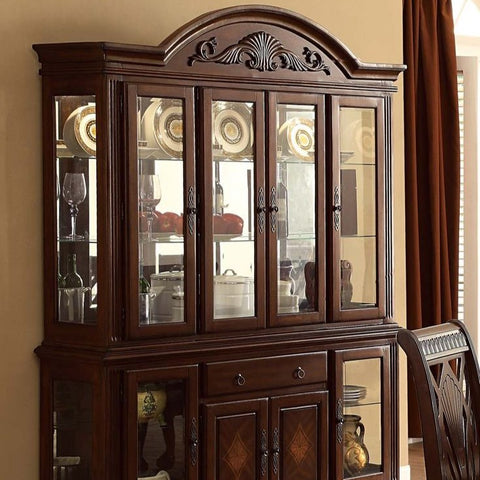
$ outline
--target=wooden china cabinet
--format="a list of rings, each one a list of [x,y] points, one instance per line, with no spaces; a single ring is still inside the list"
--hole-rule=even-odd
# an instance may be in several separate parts
[[[299,15],[271,6],[233,7],[207,14],[186,25],[157,47],[104,43],[36,44],[43,80],[45,289],[45,340],[36,350],[41,362],[41,480],[197,480],[299,480],[359,478],[374,480],[397,479],[397,326],[392,318],[391,99],[402,65],[364,64],[324,29]]]

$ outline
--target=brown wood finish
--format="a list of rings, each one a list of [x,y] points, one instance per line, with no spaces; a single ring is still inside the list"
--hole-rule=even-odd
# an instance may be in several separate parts
[[[480,450],[479,445],[480,417],[478,410],[480,402],[480,371],[470,335],[462,322],[454,321],[434,326],[410,331],[401,329],[397,340],[406,353],[416,388],[417,397],[421,406],[421,416],[426,475],[428,480],[473,480],[479,478],[480,468]]]
[[[378,473],[373,474],[366,468],[364,473],[370,473],[369,478],[377,480],[394,477],[395,473],[392,469],[392,455],[394,454],[392,446],[396,444],[392,424],[397,422],[395,413],[389,408],[383,408],[391,403],[391,368],[390,349],[386,346],[380,346],[334,351],[334,364],[336,384],[335,388],[336,394],[331,397],[330,407],[333,412],[331,417],[335,424],[330,430],[332,449],[334,444],[336,450],[335,461],[336,478],[343,478],[344,470],[345,417],[343,412],[347,404],[344,397],[344,387],[347,383],[347,379],[344,374],[345,362],[351,362],[377,359],[380,363],[379,375],[380,415],[380,438],[383,463],[378,466]],[[376,375],[373,370],[370,375]],[[354,380],[361,381],[361,377]],[[352,475],[345,475],[349,478]]]
[[[265,133],[263,127],[265,120],[263,92],[257,92],[202,89],[203,107],[201,123],[203,127],[201,136],[204,140],[202,146],[202,165],[201,169],[202,187],[202,197],[204,201],[204,207],[202,211],[203,236],[202,243],[202,283],[207,293],[204,297],[204,330],[208,332],[231,330],[245,330],[265,327],[265,297],[262,293],[266,287],[265,264],[265,230],[261,231],[258,220],[258,201],[260,188],[265,191],[265,167],[263,163],[265,147]],[[217,101],[248,102],[253,103],[254,127],[254,178],[253,193],[254,201],[253,210],[254,214],[252,227],[256,237],[255,246],[255,267],[254,271],[255,305],[254,315],[250,317],[214,319],[214,307],[213,250],[213,224],[212,219],[213,201],[210,193],[213,189],[212,176],[213,160],[211,139],[213,130],[212,119],[212,102]]]
[[[206,431],[205,439],[208,446],[205,478],[214,478],[220,480],[236,479],[245,480],[266,478],[268,474],[268,416],[267,399],[260,398],[244,401],[208,405],[204,407]]]
[[[171,467],[173,462],[169,457],[174,456],[176,452],[176,444],[183,441],[185,445],[184,474],[186,478],[194,480],[198,478],[199,452],[200,446],[198,438],[198,377],[197,366],[186,366],[182,367],[136,370],[138,371],[127,371],[126,375],[127,395],[126,411],[127,425],[127,450],[133,453],[125,458],[129,478],[137,478],[140,469],[147,469],[147,465],[141,466],[145,461],[142,456],[144,445],[140,446],[140,442],[145,442],[145,436],[155,427],[153,419],[141,425],[138,419],[138,412],[141,408],[138,392],[140,384],[166,384],[167,401],[163,415],[165,425],[160,428],[166,447],[164,452],[155,452],[158,457],[156,461],[157,468],[164,468],[165,462]],[[180,382],[183,387],[180,392],[169,397],[168,381]],[[178,414],[184,418],[183,432],[179,431],[179,427],[173,422]],[[172,404],[168,403],[168,398],[175,398],[176,402]],[[157,439],[155,444],[159,446],[160,442]],[[143,439],[138,438],[143,433]]]
[[[294,355],[263,358],[224,362],[207,363],[205,367],[205,386],[207,395],[211,396],[249,391],[263,390],[271,388],[287,387],[297,385],[305,385],[326,382],[327,378],[327,361],[325,352],[319,352]]]
[[[341,291],[339,279],[341,278],[341,268],[340,263],[341,259],[340,244],[341,231],[333,228],[333,218],[334,193],[335,187],[340,188],[340,135],[331,135],[332,155],[331,179],[329,192],[331,205],[327,202],[326,210],[332,212],[327,216],[333,239],[330,243],[330,257],[333,263],[331,270],[330,285],[332,302],[330,303],[331,315],[336,321],[345,321],[372,318],[385,318],[385,285],[386,281],[385,262],[385,213],[386,207],[385,184],[385,126],[384,103],[383,98],[342,97],[332,96],[331,104],[332,132],[340,132],[340,108],[345,107],[366,108],[375,110],[376,143],[375,147],[376,191],[376,260],[377,264],[376,273],[376,293],[377,303],[374,307],[349,310],[341,309]]]
[[[302,16],[276,7],[240,6],[205,14],[177,31],[156,47],[107,43],[78,43],[34,46],[42,65],[43,84],[45,315],[45,340],[36,350],[41,362],[41,480],[54,480],[53,418],[70,405],[59,405],[53,386],[57,381],[84,382],[92,387],[92,441],[74,451],[61,452],[91,466],[91,476],[70,480],[135,480],[156,473],[156,466],[170,472],[171,480],[343,480],[344,451],[336,436],[342,421],[336,405],[344,400],[344,362],[379,359],[380,399],[377,403],[382,434],[380,465],[355,477],[373,480],[397,480],[397,351],[392,309],[391,142],[391,99],[402,65],[364,64],[327,31]],[[183,99],[184,213],[194,220],[191,232],[184,220],[185,322],[139,326],[138,294],[138,177],[137,98],[143,96]],[[96,149],[98,253],[98,308],[96,324],[60,323],[57,311],[57,233],[55,97],[95,95],[97,131]],[[255,216],[255,313],[252,317],[214,319],[212,197],[212,104],[215,99],[254,103],[254,171],[252,178]],[[284,314],[277,313],[277,240],[269,222],[269,190],[276,185],[276,104],[313,105],[316,113],[315,204],[316,249],[302,257],[310,283],[306,294],[313,311]],[[340,311],[340,235],[335,234],[332,223],[332,191],[340,183],[339,108],[343,106],[368,107],[376,111],[377,267],[377,307],[347,311]],[[162,434],[147,442],[152,451],[147,470],[138,449],[147,428],[141,425],[139,438],[138,386],[150,382],[168,385],[177,380],[186,388],[171,388],[164,416],[180,419],[175,409],[183,406],[185,444],[172,468],[170,454],[155,463]],[[91,247],[73,242],[60,242],[63,253]],[[73,158],[62,158],[61,172],[84,161]],[[261,233],[259,218],[265,214],[265,228]],[[262,188],[266,211],[258,200]],[[165,420],[165,433],[171,435],[170,424]],[[74,432],[71,445],[79,445]],[[78,393],[74,406],[84,398]]]
[[[327,478],[328,456],[328,392],[313,392],[305,394],[280,396],[271,398],[270,478],[286,480],[314,480]]]
[[[126,314],[128,319],[126,323],[127,329],[127,338],[138,338],[193,334],[196,330],[196,295],[197,291],[196,280],[197,272],[195,259],[196,253],[196,228],[191,234],[188,230],[187,220],[184,221],[184,244],[185,306],[185,322],[173,325],[168,323],[155,325],[140,326],[138,316],[138,260],[139,256],[138,247],[139,230],[138,223],[138,174],[137,111],[137,98],[143,96],[150,97],[182,99],[185,113],[183,122],[186,140],[183,153],[184,163],[184,188],[183,215],[186,220],[188,216],[188,194],[190,187],[195,187],[194,105],[192,88],[179,88],[170,86],[127,84],[127,115],[128,121],[127,136],[129,141],[128,148],[128,156],[125,177],[130,180],[127,187],[128,209],[128,219],[126,223],[126,236],[128,236],[128,249],[129,269],[126,277],[129,302]]]
[[[325,212],[324,208],[325,184],[325,165],[326,161],[325,148],[325,127],[324,123],[325,111],[325,101],[323,96],[303,94],[291,94],[283,93],[270,93],[268,100],[269,127],[268,170],[269,179],[267,193],[276,186],[277,140],[277,114],[276,109],[279,104],[304,105],[315,106],[315,180],[316,188],[315,197],[317,201],[315,207],[316,219],[315,232],[316,242],[314,263],[318,266],[315,270],[315,276],[314,287],[316,302],[313,312],[303,312],[299,314],[279,314],[277,310],[277,303],[278,285],[276,280],[278,276],[277,267],[278,248],[277,232],[270,232],[268,253],[269,305],[270,317],[269,326],[289,326],[287,325],[325,323],[325,273],[326,263],[320,260],[325,258]],[[272,230],[270,223],[270,215],[268,215],[269,222],[267,230]]]

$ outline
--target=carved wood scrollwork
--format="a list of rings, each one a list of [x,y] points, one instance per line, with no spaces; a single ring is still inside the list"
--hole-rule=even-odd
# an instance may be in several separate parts
[[[190,186],[188,190],[187,209],[187,213],[188,231],[190,235],[194,235],[196,219],[197,211],[195,199],[194,187]]]
[[[195,418],[192,418],[190,432],[190,443],[191,441],[190,447],[191,465],[196,466],[198,458],[198,433],[197,422]]]
[[[268,453],[267,433],[265,429],[262,429],[261,436],[261,476],[263,477],[265,476],[267,472],[268,463],[268,459],[269,451]]]
[[[200,42],[197,46],[196,53],[189,58],[189,65],[192,66],[195,61],[204,62],[211,62],[229,65],[234,64],[244,64],[247,68],[260,71],[275,71],[279,68],[304,72],[308,71],[315,72],[323,71],[326,75],[330,75],[330,69],[324,62],[319,52],[310,50],[307,46],[303,50],[303,59],[293,52],[284,47],[275,37],[265,32],[261,31],[247,35],[236,44],[228,46],[220,54],[216,54],[217,40],[214,36],[208,40]]]
[[[342,399],[339,398],[337,401],[336,408],[336,437],[337,443],[341,444],[343,441],[343,425],[344,421],[343,412],[343,404]]]

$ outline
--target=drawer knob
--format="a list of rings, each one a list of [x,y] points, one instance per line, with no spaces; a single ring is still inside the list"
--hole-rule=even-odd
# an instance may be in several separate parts
[[[237,386],[241,386],[245,385],[246,381],[245,377],[240,373],[238,373],[235,377],[234,381]]]
[[[302,379],[305,377],[306,373],[303,369],[303,368],[299,366],[295,371],[294,373],[294,377],[301,380]]]

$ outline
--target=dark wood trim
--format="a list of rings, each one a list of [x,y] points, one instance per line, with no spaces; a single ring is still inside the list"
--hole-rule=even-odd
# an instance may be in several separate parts
[[[331,300],[330,315],[334,321],[346,321],[373,318],[385,318],[385,261],[385,205],[386,204],[384,167],[385,157],[385,126],[384,101],[382,97],[339,97],[333,96],[331,100],[332,135],[331,140],[331,160],[332,168],[329,194],[331,199],[327,199],[327,211],[332,212],[327,215],[331,237],[329,250],[330,258],[333,263],[331,268],[330,295]],[[375,307],[343,310],[340,303],[341,291],[339,279],[341,278],[340,266],[341,254],[340,250],[341,236],[340,229],[334,229],[333,210],[335,188],[340,189],[340,136],[334,132],[340,132],[340,107],[366,108],[375,109],[376,141],[375,172],[376,184],[376,273],[377,277],[376,294],[377,303]]]

